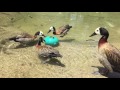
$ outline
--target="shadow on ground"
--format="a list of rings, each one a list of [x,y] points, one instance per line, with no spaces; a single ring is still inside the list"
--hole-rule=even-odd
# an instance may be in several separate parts
[[[58,59],[54,58],[51,59],[51,60],[47,62],[48,64],[55,65],[63,67],[65,67],[65,65],[61,63]]]
[[[38,40],[34,40],[36,41],[33,41],[24,45],[20,44],[13,49],[17,49],[22,48],[31,47],[37,44]]]
[[[65,65],[58,60],[59,59],[53,58],[48,61],[46,62],[45,63],[52,65],[61,66],[61,67],[65,67]],[[43,61],[40,61],[43,62],[45,61],[43,60],[46,60],[46,58],[40,57],[38,54],[38,58]],[[43,64],[43,63],[42,63],[42,64]]]
[[[71,42],[75,40],[76,39],[67,39],[63,40],[58,40],[61,42]]]
[[[109,78],[120,78],[120,73],[117,72],[110,73],[108,75],[103,75],[104,76]],[[104,67],[100,67],[100,66],[91,66],[96,68],[98,68],[98,73],[100,74],[100,73],[103,69],[106,69]],[[102,74],[101,75],[102,75]]]

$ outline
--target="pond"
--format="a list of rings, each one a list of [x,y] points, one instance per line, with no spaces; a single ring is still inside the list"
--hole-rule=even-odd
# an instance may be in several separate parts
[[[62,53],[64,57],[60,61],[64,63],[66,67],[61,69],[60,67],[57,67],[53,65],[43,66],[45,65],[38,64],[39,61],[34,54],[34,52],[31,52],[32,53],[26,55],[29,57],[24,56],[26,51],[28,51],[26,53],[28,53],[33,49],[30,47],[22,49],[12,50],[14,51],[16,55],[20,56],[22,53],[23,55],[18,61],[21,63],[23,63],[27,66],[25,66],[27,73],[22,69],[21,72],[16,72],[16,76],[12,75],[10,76],[4,72],[7,78],[8,77],[19,77],[18,73],[19,75],[20,73],[20,77],[103,77],[101,76],[97,76],[91,75],[92,71],[95,69],[90,66],[94,65],[92,66],[102,66],[99,62],[96,55],[98,50],[97,46],[99,39],[102,36],[89,37],[94,31],[97,27],[104,27],[109,31],[110,35],[108,41],[112,44],[116,46],[118,48],[120,48],[119,40],[120,36],[120,12],[1,12],[0,15],[0,27],[10,31],[9,33],[13,33],[15,29],[15,31],[17,31],[26,32],[30,34],[33,34],[38,31],[44,31],[42,32],[46,35],[54,36],[53,35],[52,33],[47,34],[48,31],[51,26],[58,28],[61,26],[68,24],[72,26],[70,30],[67,35],[62,38],[58,36],[56,37],[58,37],[60,41],[60,46],[58,47],[54,47],[57,49]],[[16,56],[10,54],[11,58],[7,58],[10,56],[8,55],[2,55],[0,58],[2,58],[0,62],[3,62],[3,57],[6,57],[5,61],[9,61],[15,59]],[[30,62],[36,67],[30,72],[28,68],[30,69],[32,67],[27,64]],[[0,29],[0,33],[1,37],[2,40],[2,36],[9,36],[8,33],[2,33],[2,29]],[[15,68],[11,69],[11,73],[15,72],[16,68],[18,71],[18,67],[13,67]],[[38,68],[45,68],[42,70],[46,70],[45,72],[38,70]],[[5,64],[11,63],[9,62],[4,62],[3,66],[5,70]],[[10,65],[13,65],[18,62],[11,61],[14,63],[9,65],[7,66],[10,67]],[[23,73],[25,73],[25,76],[22,76]],[[16,53],[18,51],[19,55]],[[33,73],[37,73],[35,74],[33,76]],[[58,72],[57,68],[58,69],[60,70]],[[2,68],[0,69],[4,71]],[[42,73],[41,75],[38,73]],[[26,60],[29,59],[29,61]],[[2,76],[0,76],[0,77],[4,77]],[[32,61],[35,60],[37,61]],[[52,72],[53,74],[50,73]]]

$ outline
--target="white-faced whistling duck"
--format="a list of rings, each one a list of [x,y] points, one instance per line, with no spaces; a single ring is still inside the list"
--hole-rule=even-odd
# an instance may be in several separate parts
[[[25,44],[36,39],[38,35],[43,36],[45,36],[42,31],[39,31],[35,33],[34,36],[27,33],[22,33],[13,37],[9,38],[10,41],[12,41],[12,40],[16,42],[18,42],[22,44]]]
[[[38,56],[43,59],[42,62],[43,63],[45,63],[51,59],[51,58],[62,57],[62,56],[59,52],[59,51],[48,45],[43,45],[42,47],[41,42],[43,42],[43,37],[40,37],[36,46],[36,47],[38,50]]]
[[[51,26],[48,32],[49,34],[52,30],[53,34],[54,35],[60,35],[60,37],[64,37],[67,33],[72,27],[73,26],[69,26],[68,24],[60,27],[56,30],[57,29],[53,26]]]
[[[107,70],[106,69],[103,73],[103,70],[101,74],[108,75],[109,72],[114,72],[112,71],[119,72],[120,72],[120,52],[117,48],[110,44],[109,44],[107,40],[109,36],[109,32],[104,28],[102,27],[98,27],[95,31],[90,37],[94,36],[95,35],[101,35],[102,36],[99,41],[98,45],[98,49],[100,54],[99,60],[100,62]]]

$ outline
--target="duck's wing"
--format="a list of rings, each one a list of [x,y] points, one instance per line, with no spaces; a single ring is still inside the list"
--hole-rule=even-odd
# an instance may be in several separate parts
[[[112,45],[108,44],[108,47],[104,49],[104,51],[108,61],[109,61],[113,68],[117,68],[120,69],[120,52],[117,48]]]
[[[59,29],[63,32],[61,33],[65,33],[69,31],[71,27],[72,29],[72,27],[71,25],[70,27],[67,23],[67,25],[61,26]]]
[[[113,72],[113,71],[112,67],[110,63],[107,59],[108,58],[103,57],[105,56],[99,55],[99,60],[102,65],[111,72]]]
[[[27,33],[22,33],[16,37],[20,38],[32,38],[33,36]]]
[[[43,57],[48,57],[49,58],[53,57],[57,57],[59,53],[59,51],[49,46],[41,46],[41,48],[39,50],[39,55]]]
[[[66,27],[64,26],[62,26],[58,28],[58,31],[62,33],[66,30]]]

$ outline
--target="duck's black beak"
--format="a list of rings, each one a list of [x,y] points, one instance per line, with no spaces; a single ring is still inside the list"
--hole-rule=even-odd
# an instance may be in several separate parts
[[[95,32],[88,37],[91,37],[97,35]]]
[[[42,36],[46,37],[43,33]]]
[[[51,31],[50,29],[47,33],[47,34],[51,32]]]

